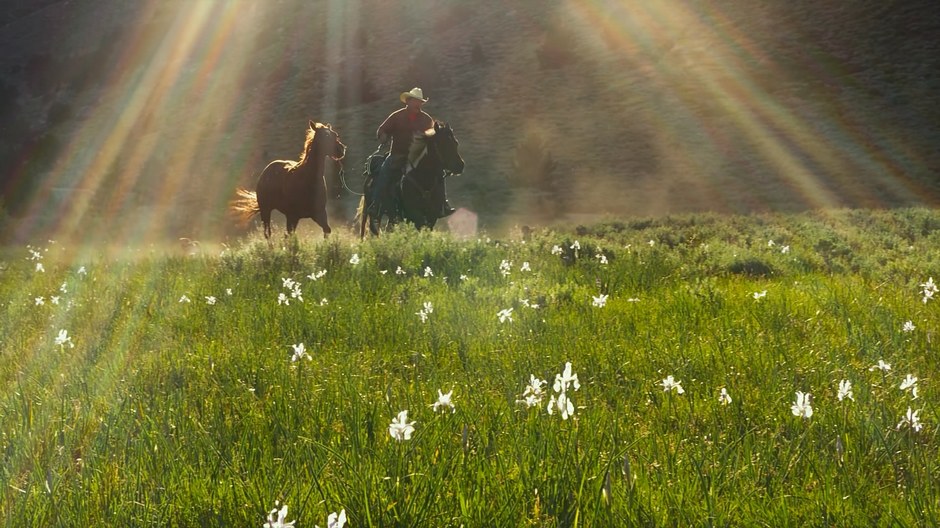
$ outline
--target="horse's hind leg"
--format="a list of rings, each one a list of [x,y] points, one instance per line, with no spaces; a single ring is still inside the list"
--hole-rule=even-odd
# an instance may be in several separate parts
[[[328,238],[328,237],[331,232],[331,228],[329,225],[325,209],[315,214],[312,218],[319,225],[320,225],[322,229],[324,234],[324,238]]]
[[[266,239],[269,239],[271,235],[271,216],[272,210],[268,209],[262,208],[260,214],[263,223],[264,229],[264,234]]]

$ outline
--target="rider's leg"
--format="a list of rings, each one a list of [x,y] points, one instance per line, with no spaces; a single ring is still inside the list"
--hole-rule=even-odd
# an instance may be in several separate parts
[[[372,212],[377,215],[380,209],[380,204],[388,205],[392,203],[389,188],[400,178],[402,166],[404,159],[400,156],[388,156],[381,167],[376,178],[373,183],[371,196],[372,204]]]

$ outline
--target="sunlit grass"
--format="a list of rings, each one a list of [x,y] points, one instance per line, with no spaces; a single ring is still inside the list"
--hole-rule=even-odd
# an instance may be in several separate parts
[[[327,241],[250,239],[222,251],[189,256],[146,253],[129,258],[97,258],[53,244],[3,250],[1,277],[0,407],[0,516],[8,526],[165,525],[261,526],[278,500],[300,526],[324,525],[329,514],[346,510],[349,526],[455,526],[929,524],[938,522],[937,355],[932,352],[938,321],[936,299],[923,300],[923,283],[940,274],[935,212],[914,210],[746,218],[698,216],[591,226],[573,232],[543,231],[524,241],[512,237],[459,242],[439,233],[401,231],[363,242],[337,236]],[[798,393],[808,393],[812,412],[794,412]],[[545,381],[537,398],[526,401],[533,378]],[[433,407],[448,392],[453,406]]]

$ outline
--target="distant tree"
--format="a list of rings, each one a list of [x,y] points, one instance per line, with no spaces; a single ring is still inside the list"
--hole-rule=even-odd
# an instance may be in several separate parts
[[[43,93],[51,88],[52,80],[54,73],[53,68],[54,60],[48,53],[38,53],[29,57],[23,67],[23,73],[27,84],[32,92],[39,94]]]
[[[369,103],[379,100],[381,96],[376,90],[374,85],[366,73],[363,68],[348,68],[341,64],[337,69],[342,72],[338,87],[339,99],[339,103],[340,107],[354,106]]]
[[[557,164],[547,146],[547,142],[538,132],[529,131],[515,148],[513,163],[513,178],[512,183],[517,186],[530,186],[543,187],[551,183]]]
[[[0,243],[10,242],[6,238],[12,230],[11,227],[11,219],[5,203],[4,197],[0,194]]]
[[[487,58],[481,45],[479,41],[475,41],[471,49],[470,56],[470,61],[472,65],[477,66],[485,64],[487,62]]]
[[[433,97],[435,93],[442,89],[445,83],[435,54],[430,50],[425,48],[414,57],[406,67],[399,85],[407,87],[405,89],[415,86],[421,87],[426,95]]]
[[[15,106],[16,101],[19,95],[19,88],[14,84],[4,80],[0,80],[0,120],[5,120],[12,111]]]
[[[536,204],[545,215],[554,215],[563,210],[566,199],[564,195],[562,185],[556,173],[557,169],[557,164],[548,148],[546,140],[536,131],[529,131],[516,147],[512,164],[513,168],[513,174],[510,184],[516,187],[525,187],[537,196]]]
[[[70,103],[63,101],[57,101],[51,104],[47,112],[47,116],[46,120],[49,126],[55,126],[67,121],[73,117],[73,109]]]
[[[556,69],[564,67],[573,62],[576,57],[577,39],[573,30],[565,22],[557,21],[549,25],[542,37],[539,46],[536,50],[537,58],[542,69]]]

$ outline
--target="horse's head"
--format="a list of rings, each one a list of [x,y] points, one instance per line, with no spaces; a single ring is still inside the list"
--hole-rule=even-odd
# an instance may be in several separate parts
[[[346,150],[346,146],[341,142],[337,132],[334,131],[329,124],[315,123],[312,121],[309,122],[310,131],[313,135],[313,141],[310,148],[315,149],[318,156],[328,156],[333,160],[338,161],[344,158]]]
[[[429,137],[429,143],[434,145],[435,154],[439,159],[444,170],[457,175],[461,174],[465,168],[465,164],[459,153],[458,146],[459,144],[455,136],[453,131],[446,123],[435,121],[434,126],[434,134]]]

